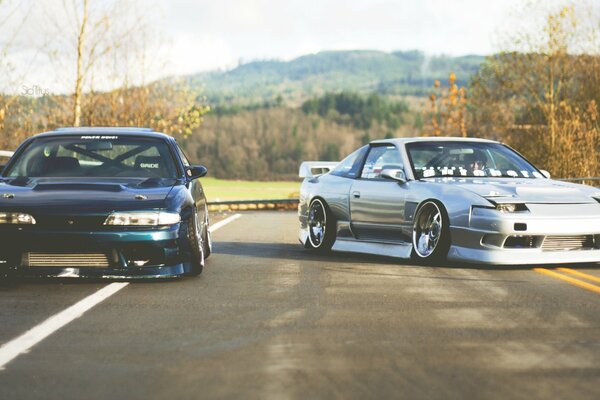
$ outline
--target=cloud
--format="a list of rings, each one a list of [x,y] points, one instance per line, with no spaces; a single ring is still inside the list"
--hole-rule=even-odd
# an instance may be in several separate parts
[[[273,59],[287,60],[306,54],[326,50],[353,49],[370,49],[388,51],[418,49],[430,54],[489,54],[496,50],[492,45],[493,31],[502,25],[502,16],[515,7],[519,0],[484,2],[477,0],[424,0],[420,1],[398,0],[321,0],[317,2],[302,0],[222,0],[218,2],[205,0],[109,0],[95,4],[100,8],[114,3],[131,8],[134,14],[144,15],[160,38],[156,43],[148,40],[145,46],[157,61],[153,71],[148,72],[145,79],[234,67],[240,60]],[[41,6],[33,0],[23,0],[23,14],[33,9],[34,14],[23,28],[17,42],[20,48],[15,50],[22,55],[47,47],[43,44],[51,36],[46,33],[51,26],[48,21],[57,19],[54,4],[62,4],[61,0],[49,0]],[[58,44],[54,39],[50,42],[58,47],[52,63],[41,63],[35,67],[35,79],[57,91],[71,90],[65,86],[65,74],[72,75],[72,43]],[[68,32],[73,31],[73,16],[65,15],[64,24],[58,24]],[[16,56],[10,59],[22,64],[15,69],[28,71],[26,57]]]

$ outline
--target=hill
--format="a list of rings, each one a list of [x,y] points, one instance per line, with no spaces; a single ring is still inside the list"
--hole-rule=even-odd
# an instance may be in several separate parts
[[[428,56],[419,51],[401,51],[388,53],[379,51],[357,50],[353,51],[327,51],[299,57],[290,61],[256,61],[243,64],[231,70],[196,74],[186,77],[192,89],[200,90],[211,104],[278,104],[282,102],[293,105],[298,105],[308,98],[322,95],[327,92],[350,91],[361,93],[377,93],[390,96],[423,96],[428,94],[435,80],[447,80],[449,73],[455,72],[458,85],[466,85],[471,75],[477,71],[485,57],[472,55],[458,57],[440,56]]]

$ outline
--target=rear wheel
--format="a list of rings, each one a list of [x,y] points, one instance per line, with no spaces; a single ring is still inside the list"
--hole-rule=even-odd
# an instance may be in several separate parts
[[[308,227],[309,233],[307,242],[307,246],[313,250],[324,251],[330,250],[334,243],[336,234],[335,230],[336,226],[335,220],[326,203],[319,199],[314,199],[310,205],[308,215]]]
[[[188,221],[188,238],[190,250],[190,256],[191,268],[190,275],[197,275],[201,274],[204,266],[204,246],[200,228],[199,220],[196,211],[194,210],[191,217]]]
[[[442,205],[434,201],[427,201],[417,211],[413,227],[413,258],[430,263],[432,262],[445,260],[450,246],[450,241],[449,220],[446,211]]]

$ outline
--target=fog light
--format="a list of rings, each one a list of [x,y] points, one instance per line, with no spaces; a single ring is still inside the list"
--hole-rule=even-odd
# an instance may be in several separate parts
[[[508,236],[504,244],[504,248],[532,248],[536,247],[535,238],[534,236],[517,236]]]
[[[138,267],[142,267],[147,264],[148,264],[150,260],[136,260],[132,262],[134,266]]]

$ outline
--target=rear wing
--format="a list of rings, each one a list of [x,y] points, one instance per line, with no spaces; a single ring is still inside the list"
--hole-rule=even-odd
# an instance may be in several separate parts
[[[338,162],[316,161],[307,161],[300,164],[299,175],[302,178],[310,178],[330,172],[333,169],[340,163]]]

